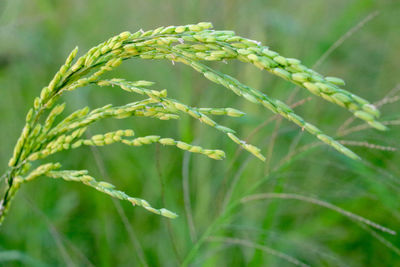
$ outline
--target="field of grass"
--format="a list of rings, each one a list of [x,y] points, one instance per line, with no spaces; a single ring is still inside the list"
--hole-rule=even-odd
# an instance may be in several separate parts
[[[327,76],[342,77],[346,82],[346,89],[380,106],[381,119],[391,130],[383,132],[368,128],[361,120],[352,118],[351,113],[252,65],[234,61],[227,64],[212,61],[210,65],[273,97],[294,105],[296,112],[334,137],[361,156],[361,161],[352,160],[334,150],[293,124],[209,81],[185,65],[166,61],[134,59],[123,63],[110,77],[155,81],[155,88],[166,88],[170,96],[190,105],[204,107],[234,107],[246,112],[246,116],[238,118],[215,118],[219,123],[233,127],[242,138],[261,148],[266,161],[262,162],[219,133],[187,116],[174,122],[143,118],[130,118],[123,120],[105,120],[90,127],[90,133],[105,132],[118,129],[134,128],[138,135],[158,134],[226,151],[226,159],[220,161],[161,145],[130,147],[119,144],[97,148],[86,147],[57,154],[51,157],[69,169],[88,169],[94,177],[110,182],[131,195],[145,199],[157,207],[166,207],[180,216],[172,220],[158,216],[124,202],[115,200],[81,184],[42,177],[21,187],[0,230],[0,266],[178,266],[186,260],[192,266],[331,266],[400,266],[400,237],[368,226],[345,210],[400,233],[400,156],[399,152],[400,124],[400,2],[395,0],[311,0],[307,1],[223,0],[158,1],[104,0],[1,0],[0,8],[0,174],[4,172],[33,100],[50,80],[73,48],[79,46],[81,54],[119,32],[211,21],[217,30],[234,30],[238,35],[257,40],[286,56],[301,59],[304,64]],[[90,86],[64,95],[68,113],[85,106],[99,107],[109,103],[121,105],[141,98],[116,89]]]

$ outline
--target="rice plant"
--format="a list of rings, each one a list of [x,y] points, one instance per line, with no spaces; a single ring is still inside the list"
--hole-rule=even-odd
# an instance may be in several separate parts
[[[94,135],[89,138],[85,136],[89,126],[105,118],[121,119],[138,116],[164,120],[179,119],[182,115],[187,115],[219,131],[241,147],[261,160],[266,160],[259,148],[240,139],[234,130],[213,120],[211,116],[224,116],[237,117],[244,116],[245,112],[229,107],[210,108],[206,107],[193,107],[167,96],[167,90],[151,89],[154,83],[149,81],[130,81],[120,78],[107,79],[102,76],[117,67],[125,60],[134,58],[167,60],[188,65],[207,79],[231,91],[237,95],[255,104],[260,104],[269,110],[296,124],[327,145],[354,160],[358,160],[359,156],[294,112],[287,104],[241,82],[237,79],[208,66],[203,62],[212,61],[220,61],[227,62],[234,59],[251,64],[274,75],[278,76],[328,101],[346,109],[378,130],[386,130],[385,126],[378,121],[380,111],[366,100],[344,89],[344,81],[335,77],[326,77],[303,65],[300,60],[285,57],[256,41],[238,36],[232,31],[212,30],[212,23],[202,22],[197,24],[163,27],[147,31],[140,30],[134,33],[124,32],[94,47],[77,59],[78,47],[73,50],[48,85],[43,88],[26,116],[26,123],[16,144],[6,172],[1,178],[7,184],[0,203],[0,223],[4,220],[11,203],[20,186],[41,176],[68,181],[80,182],[112,197],[128,201],[135,206],[140,206],[151,212],[173,219],[178,215],[165,208],[154,208],[146,200],[130,196],[107,182],[100,181],[89,175],[88,170],[63,170],[61,163],[46,161],[47,157],[61,151],[80,148],[82,146],[102,146],[119,143],[131,146],[141,146],[157,143],[204,155],[212,159],[221,160],[226,156],[223,150],[206,148],[159,135],[135,136],[134,129],[122,129]],[[57,104],[63,94],[89,85],[96,85],[100,87],[118,87],[127,92],[141,95],[143,99],[120,106],[108,105],[93,109],[85,107],[67,115],[62,115],[66,103]],[[387,229],[368,221],[361,221],[382,231]],[[278,195],[268,197],[283,197]]]

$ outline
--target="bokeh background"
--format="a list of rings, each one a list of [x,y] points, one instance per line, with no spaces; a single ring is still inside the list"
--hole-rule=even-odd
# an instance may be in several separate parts
[[[0,0],[0,167],[4,171],[24,121],[25,115],[41,88],[46,85],[72,49],[78,44],[81,53],[108,38],[125,30],[152,29],[162,25],[178,25],[210,20],[217,29],[230,29],[243,36],[258,40],[286,56],[299,58],[307,65],[326,75],[346,79],[348,89],[374,102],[389,97],[382,107],[382,120],[393,124],[389,132],[352,128],[363,123],[356,120],[346,127],[341,126],[351,116],[345,110],[316,98],[286,82],[254,67],[237,62],[211,65],[272,96],[293,103],[306,99],[306,103],[296,108],[297,112],[333,136],[357,146],[350,147],[365,160],[357,163],[324,146],[311,146],[316,140],[291,123],[281,120],[263,108],[251,104],[216,85],[212,84],[188,67],[163,61],[130,60],[113,72],[113,76],[136,80],[143,79],[157,82],[156,88],[166,88],[171,96],[192,105],[207,107],[236,107],[248,113],[242,118],[217,118],[220,122],[233,127],[243,139],[251,135],[251,142],[261,147],[267,158],[266,164],[239,149],[222,135],[186,117],[178,121],[162,122],[152,119],[107,120],[90,128],[91,133],[104,132],[121,128],[133,128],[139,135],[156,134],[173,137],[212,148],[223,148],[227,153],[227,160],[215,161],[200,155],[191,155],[171,147],[151,146],[136,148],[115,145],[98,149],[83,148],[54,156],[67,169],[87,169],[97,178],[110,181],[131,195],[143,198],[158,207],[166,206],[181,216],[170,221],[125,203],[112,201],[109,197],[80,184],[42,178],[23,186],[16,198],[8,216],[0,229],[0,266],[177,266],[193,246],[194,242],[220,214],[221,205],[234,184],[231,196],[232,201],[242,198],[248,188],[263,180],[256,192],[282,192],[299,194],[324,200],[400,232],[399,196],[400,188],[400,157],[398,151],[386,151],[399,149],[399,90],[393,89],[400,85],[400,2],[384,0],[309,0],[305,1],[225,0],[156,1],[116,0]],[[285,253],[311,266],[400,266],[400,237],[374,231],[331,210],[296,200],[264,200],[243,204],[219,223],[219,227],[196,253],[192,266],[293,266],[289,262],[243,242],[238,245],[232,240],[244,240]],[[97,107],[109,103],[120,104],[139,99],[120,90],[88,87],[65,96],[68,113],[84,106]],[[184,201],[183,181],[187,181],[194,228],[189,227]],[[338,44],[326,58],[322,55],[339,40]],[[386,150],[376,148],[383,145]]]

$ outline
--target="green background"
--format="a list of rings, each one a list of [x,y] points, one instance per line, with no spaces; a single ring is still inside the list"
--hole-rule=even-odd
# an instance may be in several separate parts
[[[86,148],[60,153],[52,158],[61,160],[65,169],[87,169],[100,180],[107,180],[131,195],[146,199],[156,207],[165,207],[178,213],[179,218],[169,221],[139,208],[133,208],[129,203],[113,202],[109,197],[80,184],[42,178],[22,186],[0,231],[0,266],[140,266],[144,262],[150,266],[176,266],[193,246],[184,205],[183,178],[188,178],[192,213],[197,239],[218,216],[226,192],[235,183],[231,201],[242,198],[248,188],[263,180],[256,192],[282,192],[299,194],[324,200],[399,232],[400,157],[398,151],[384,151],[364,146],[350,146],[365,160],[358,162],[352,161],[325,146],[319,146],[299,154],[296,149],[317,141],[290,122],[276,118],[252,135],[251,143],[260,146],[267,157],[266,163],[261,162],[212,129],[184,116],[180,121],[161,122],[154,119],[139,118],[99,122],[89,130],[93,133],[132,128],[139,135],[156,134],[227,151],[227,159],[216,162],[201,155],[191,155],[174,148],[153,145],[137,148],[116,145],[94,149]],[[72,49],[78,45],[82,54],[91,47],[120,32],[152,29],[162,25],[177,25],[209,21],[218,29],[234,30],[239,35],[258,40],[287,57],[299,58],[308,66],[313,66],[329,48],[344,36],[344,41],[315,69],[325,75],[342,77],[347,83],[346,88],[374,102],[381,99],[400,83],[400,2],[363,0],[208,1],[62,0],[0,0],[0,149],[0,170],[5,170],[28,110],[43,86],[47,84]],[[400,266],[400,237],[374,231],[331,210],[296,200],[260,200],[242,205],[221,222],[211,236],[246,240],[287,254],[313,266]],[[269,111],[245,101],[219,86],[212,84],[186,66],[164,61],[147,61],[135,59],[125,63],[111,74],[115,77],[156,81],[155,88],[166,88],[172,97],[189,104],[202,107],[236,107],[248,114],[241,118],[216,118],[220,122],[234,128],[242,138],[246,138],[258,127],[274,116]],[[196,253],[192,265],[197,266],[292,266],[290,262],[252,247],[224,242],[213,242],[210,237]],[[296,89],[289,83],[244,63],[231,62],[210,64],[271,96],[287,101]],[[347,111],[310,95],[306,90],[299,90],[290,103],[305,99],[309,100],[295,111],[333,136],[338,136],[337,130],[350,115]],[[109,103],[120,104],[140,99],[115,88],[88,87],[64,96],[68,113],[87,105],[93,108]],[[340,140],[362,142],[399,149],[400,127],[393,125],[388,133],[368,129],[341,136]],[[400,121],[399,101],[382,106],[382,121]],[[369,15],[376,16],[358,29],[345,34]],[[361,120],[355,120],[349,127],[362,124]]]

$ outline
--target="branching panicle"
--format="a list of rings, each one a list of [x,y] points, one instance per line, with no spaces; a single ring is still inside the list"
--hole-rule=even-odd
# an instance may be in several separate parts
[[[206,66],[202,61],[226,61],[234,59],[256,66],[301,87],[322,98],[343,107],[372,126],[380,130],[387,128],[377,120],[380,112],[367,101],[343,89],[344,83],[340,78],[325,77],[303,65],[299,60],[284,57],[255,41],[238,36],[232,31],[222,31],[212,30],[212,23],[202,22],[197,24],[163,27],[148,31],[124,32],[90,49],[87,53],[76,59],[78,48],[74,49],[49,84],[43,88],[26,117],[26,123],[15,147],[13,155],[9,162],[9,169],[4,176],[7,183],[7,189],[0,203],[0,222],[3,220],[13,197],[21,184],[31,181],[40,176],[44,176],[82,183],[118,199],[125,200],[160,215],[173,219],[177,214],[165,209],[156,209],[144,200],[131,197],[108,183],[96,181],[86,170],[78,171],[57,170],[62,166],[58,163],[44,163],[29,172],[32,164],[60,151],[78,148],[82,146],[101,146],[119,143],[131,146],[138,146],[156,143],[174,146],[187,151],[204,155],[219,160],[226,156],[222,150],[207,149],[170,138],[161,138],[158,134],[128,139],[134,135],[134,130],[119,130],[97,135],[87,139],[82,138],[88,127],[97,121],[107,118],[121,119],[136,116],[156,118],[162,120],[177,119],[186,114],[223,133],[233,141],[260,159],[265,160],[259,148],[245,142],[237,137],[234,130],[219,124],[209,116],[224,115],[235,117],[243,116],[244,112],[231,108],[206,108],[192,107],[167,96],[167,91],[150,89],[154,82],[146,81],[127,81],[123,79],[102,79],[103,74],[116,68],[125,60],[133,58],[150,59],[164,59],[185,64],[204,75],[207,79],[232,91],[236,94],[252,102],[259,104],[293,122],[327,144],[349,157],[357,159],[357,155],[295,113],[288,105],[244,84],[232,77]],[[75,111],[56,124],[56,118],[61,116],[66,104],[54,105],[64,92],[71,91],[92,84],[118,87],[126,91],[147,97],[148,98],[119,106],[108,105],[90,111],[88,107]],[[49,111],[47,117],[43,118],[45,109]]]

